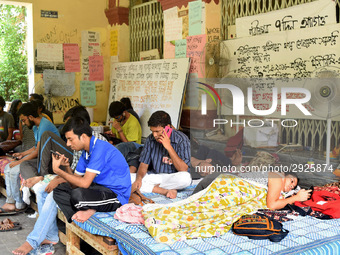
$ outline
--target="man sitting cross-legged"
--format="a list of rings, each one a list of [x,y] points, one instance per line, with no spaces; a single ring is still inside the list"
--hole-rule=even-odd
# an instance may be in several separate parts
[[[57,157],[53,155],[53,171],[61,177],[69,182],[61,184],[54,190],[53,197],[69,222],[76,221],[83,222],[87,220],[97,211],[103,212],[114,211],[122,205],[128,203],[131,191],[131,185],[129,168],[122,154],[111,144],[97,139],[92,134],[92,130],[88,123],[80,118],[73,118],[65,124],[65,135],[67,139],[67,145],[76,150],[83,150],[74,174],[70,172],[65,172],[60,169],[60,165],[64,163],[65,156],[61,155]]]
[[[170,198],[176,198],[178,189],[183,189],[191,184],[191,177],[189,172],[188,172],[190,164],[190,142],[187,136],[181,132],[173,129],[169,139],[168,135],[164,132],[166,127],[171,128],[171,119],[168,113],[161,111],[157,111],[151,115],[148,124],[152,133],[147,138],[140,157],[140,163],[137,174],[131,173],[132,190],[140,189],[141,192],[146,193],[152,192],[165,195]]]

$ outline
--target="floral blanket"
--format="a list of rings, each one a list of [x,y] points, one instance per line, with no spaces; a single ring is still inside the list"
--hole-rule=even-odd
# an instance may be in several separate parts
[[[170,244],[179,241],[201,237],[218,237],[228,232],[234,222],[238,220],[242,215],[255,212],[259,209],[266,208],[266,189],[255,184],[236,177],[231,175],[220,175],[208,188],[184,200],[166,205],[149,204],[143,207],[143,216],[145,220],[145,225],[151,235],[158,242]]]

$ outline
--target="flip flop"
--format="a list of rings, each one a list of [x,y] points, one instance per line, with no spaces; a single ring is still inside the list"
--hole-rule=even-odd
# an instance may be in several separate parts
[[[11,231],[21,230],[22,228],[20,224],[21,223],[16,222],[13,222],[9,219],[7,218],[1,222],[0,225],[0,232],[4,232]]]
[[[13,215],[17,214],[18,212],[14,210],[9,210],[11,211],[7,210],[6,210],[1,207],[0,208],[0,216]]]

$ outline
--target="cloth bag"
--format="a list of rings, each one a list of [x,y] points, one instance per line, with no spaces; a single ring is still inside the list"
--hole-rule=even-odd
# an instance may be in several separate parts
[[[239,235],[246,236],[250,239],[255,239],[259,240],[264,239],[268,239],[273,242],[278,242],[285,238],[289,232],[288,230],[284,229],[282,224],[278,221],[270,218],[265,215],[257,214],[250,215],[244,215],[237,221],[233,225],[232,229],[234,234]]]

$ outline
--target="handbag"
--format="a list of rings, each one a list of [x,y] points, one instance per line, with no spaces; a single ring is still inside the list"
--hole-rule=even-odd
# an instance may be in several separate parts
[[[260,240],[263,239],[268,239],[273,242],[278,242],[285,238],[289,232],[288,230],[284,229],[282,224],[276,220],[270,218],[265,215],[259,214],[254,214],[250,215],[246,215],[242,216],[239,220],[234,223],[232,229],[235,235],[247,236],[250,239]]]
[[[23,144],[21,140],[5,140],[7,141],[0,142],[0,156],[2,156],[6,154],[8,152],[12,150],[19,145]]]

